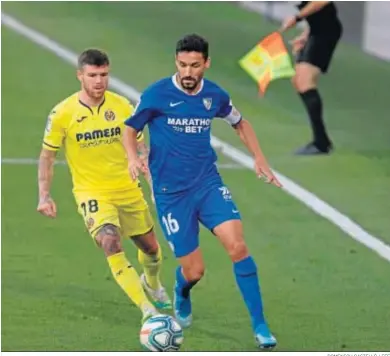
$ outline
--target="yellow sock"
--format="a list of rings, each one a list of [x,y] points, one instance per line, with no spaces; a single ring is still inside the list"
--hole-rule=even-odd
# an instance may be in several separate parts
[[[126,258],[124,252],[121,252],[107,257],[107,260],[112,272],[115,279],[120,286],[125,292],[132,301],[140,308],[141,308],[144,303],[151,305],[145,293],[141,284],[140,277],[136,271]]]
[[[161,284],[159,278],[162,262],[162,257],[161,248],[159,247],[156,255],[151,256],[144,253],[140,250],[138,250],[138,259],[141,265],[143,266],[146,279],[147,282],[150,287],[155,290],[161,287]]]

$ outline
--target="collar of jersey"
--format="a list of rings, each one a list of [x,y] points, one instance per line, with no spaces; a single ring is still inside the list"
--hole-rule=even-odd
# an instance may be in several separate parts
[[[91,107],[85,103],[83,102],[78,98],[79,103],[83,106],[89,109],[89,110],[93,115],[93,111]],[[99,114],[100,110],[104,104],[106,100],[106,98],[104,97],[102,102],[99,105],[97,109],[97,113]]]
[[[192,94],[189,94],[183,90],[179,84],[177,83],[176,78],[176,77],[178,73],[175,73],[171,78],[173,83],[176,88],[184,93],[189,96],[195,96],[201,93],[202,90],[204,85],[204,81],[202,78],[201,82],[201,85],[199,89],[196,93]]]

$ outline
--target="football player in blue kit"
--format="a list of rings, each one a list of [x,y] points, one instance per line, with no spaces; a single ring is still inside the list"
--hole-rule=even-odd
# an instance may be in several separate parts
[[[199,244],[199,222],[217,236],[232,260],[235,278],[250,315],[255,338],[261,348],[273,348],[276,344],[276,340],[269,330],[263,312],[263,307],[256,265],[249,252],[243,236],[243,229],[240,214],[227,187],[223,183],[216,166],[217,157],[211,145],[211,125],[213,118],[221,118],[233,127],[254,157],[256,174],[279,188],[280,184],[272,172],[260,148],[255,132],[250,124],[234,107],[227,92],[213,82],[203,78],[205,70],[210,67],[210,61],[207,41],[198,35],[188,35],[178,41],[176,48],[176,61],[177,73],[172,76],[156,82],[145,90],[133,115],[125,122],[124,143],[128,157],[130,173],[133,179],[137,178],[140,172],[148,170],[143,160],[139,159],[137,153],[137,133],[141,131],[148,125],[150,136],[149,168],[152,176],[155,201],[160,223],[166,238],[180,264],[176,271],[176,281],[174,293],[174,306],[176,318],[183,327],[188,327],[192,322],[192,313],[190,291],[203,276],[205,268]]]

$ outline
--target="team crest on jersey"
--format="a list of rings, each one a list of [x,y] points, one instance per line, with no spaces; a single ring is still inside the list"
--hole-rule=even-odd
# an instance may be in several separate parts
[[[212,103],[212,98],[204,98],[203,101],[203,103],[206,109],[209,110],[211,109]]]
[[[93,218],[89,218],[87,221],[87,228],[89,229],[93,227],[94,223],[95,223]]]
[[[107,121],[111,121],[115,120],[115,113],[111,110],[109,109],[105,111],[104,116]]]

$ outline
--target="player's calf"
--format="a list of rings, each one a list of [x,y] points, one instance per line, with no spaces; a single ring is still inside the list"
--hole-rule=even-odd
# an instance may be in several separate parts
[[[133,236],[132,240],[138,248],[138,259],[140,263],[143,267],[146,280],[148,286],[155,290],[161,289],[161,285],[159,277],[162,262],[162,256],[161,249],[158,243],[155,235],[153,229],[142,235]]]
[[[156,308],[164,310],[171,309],[172,307],[172,303],[167,292],[160,282],[160,273],[162,262],[162,253],[153,230],[151,230],[145,234],[131,237],[138,248],[138,260],[144,269],[144,273],[141,277],[141,282],[145,290],[151,298]]]
[[[252,326],[257,339],[261,347],[270,347],[273,342],[273,337],[270,333],[266,324],[263,312],[263,306],[258,276],[256,263],[250,255],[246,244],[244,240],[243,233],[242,224],[240,220],[229,220],[214,228],[214,232],[219,238],[233,262],[233,269],[236,281],[251,318]]]
[[[182,268],[178,268],[176,276],[178,280],[179,279],[187,282],[188,283],[198,282],[203,276],[205,272],[205,268],[202,255],[200,249],[196,248],[194,251],[184,256],[179,258],[179,261]]]
[[[106,224],[100,228],[95,237],[97,244],[103,249],[114,278],[118,284],[128,296],[141,310],[143,314],[143,319],[152,315],[157,312],[154,307],[149,301],[143,289],[138,273],[127,259],[122,249],[119,230],[118,227],[111,224]]]
[[[258,346],[261,348],[268,349],[272,348],[276,346],[276,339],[271,333],[266,322],[263,310],[263,306],[260,286],[258,276],[256,263],[250,255],[238,261],[234,262],[234,273],[236,281],[247,308],[250,315],[252,326]]]
[[[182,268],[179,266],[176,271],[176,281],[174,291],[174,310],[175,316],[180,325],[184,328],[189,327],[192,323],[192,305],[190,296],[190,292],[193,287],[198,283],[200,279],[194,279],[190,280],[185,277],[183,273]]]
[[[176,280],[174,294],[174,306],[176,318],[182,327],[189,327],[192,322],[192,307],[190,295],[191,290],[200,280],[204,276],[205,269],[202,256],[199,247],[192,252],[185,256],[179,258],[181,266],[178,267],[176,271]]]

